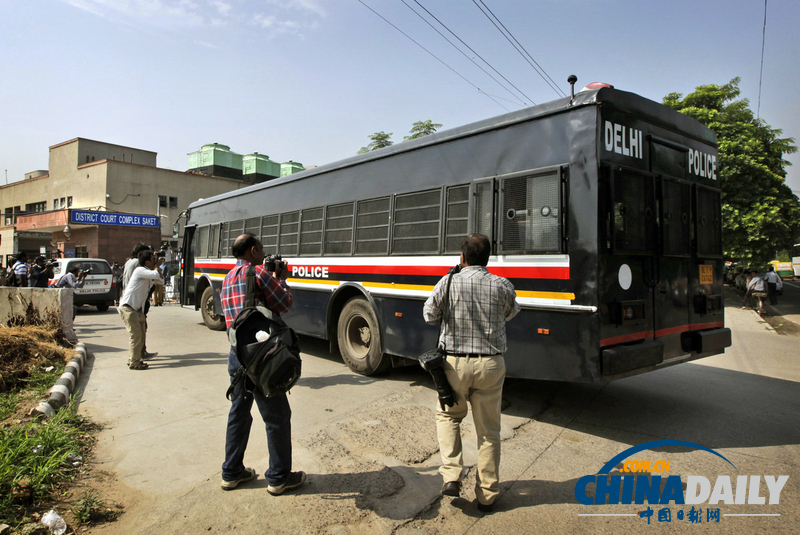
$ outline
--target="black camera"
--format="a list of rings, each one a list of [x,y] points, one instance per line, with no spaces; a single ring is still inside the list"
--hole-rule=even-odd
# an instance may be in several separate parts
[[[265,263],[267,271],[272,272],[276,272],[278,267],[278,263],[282,264],[282,258],[280,254],[273,254],[266,257]]]
[[[166,256],[166,252],[162,250],[160,250],[155,252],[155,256],[158,258],[162,258]]]

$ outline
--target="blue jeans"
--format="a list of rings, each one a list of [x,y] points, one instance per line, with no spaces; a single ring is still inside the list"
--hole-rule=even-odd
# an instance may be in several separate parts
[[[162,272],[165,282],[165,286],[169,286],[171,277],[170,276],[171,266],[171,262],[165,262],[162,266]]]
[[[269,468],[264,475],[271,485],[281,485],[288,478],[292,468],[291,411],[286,393],[269,399],[259,392],[247,392],[244,388],[245,378],[243,378],[235,388],[227,425],[225,453],[225,460],[222,466],[222,480],[231,481],[237,479],[245,469],[243,462],[244,454],[247,446],[253,419],[251,413],[252,406],[255,401],[266,427],[269,456]],[[228,371],[232,379],[240,365],[232,348],[228,360]]]

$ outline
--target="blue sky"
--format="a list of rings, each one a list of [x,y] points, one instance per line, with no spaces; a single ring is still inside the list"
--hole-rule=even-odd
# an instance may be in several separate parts
[[[356,0],[15,0],[5,2],[0,28],[0,172],[7,169],[9,182],[20,180],[27,171],[48,168],[48,147],[79,136],[158,152],[159,167],[186,170],[188,155],[207,143],[222,142],[243,155],[257,151],[281,162],[291,159],[307,165],[324,164],[354,155],[374,131],[392,132],[395,143],[401,141],[415,121],[431,119],[448,129],[485,118],[559,97],[469,0],[362,0],[451,67],[443,65]],[[764,9],[764,0],[673,0],[669,2],[623,0],[483,0],[564,92],[568,92],[567,75],[578,75],[578,87],[599,80],[658,101],[669,92],[689,93],[698,85],[726,83],[738,75],[743,96],[757,109]],[[796,91],[800,85],[800,1],[771,0],[768,7],[760,115],[773,127],[800,141],[800,107]],[[526,95],[517,99],[459,53],[407,6],[423,14],[420,3]],[[792,156],[788,183],[800,196],[800,156]]]

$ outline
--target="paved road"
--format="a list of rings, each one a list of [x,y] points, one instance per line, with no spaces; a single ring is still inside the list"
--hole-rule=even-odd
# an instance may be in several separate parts
[[[226,335],[205,329],[198,313],[171,305],[151,310],[148,349],[161,352],[147,372],[125,369],[127,336],[114,309],[106,313],[80,310],[75,330],[94,355],[83,379],[83,411],[108,426],[99,436],[95,465],[116,476],[120,484],[109,490],[110,497],[124,500],[127,512],[118,522],[89,531],[102,534],[253,533],[401,533],[639,533],[647,529],[723,533],[800,533],[800,360],[795,337],[779,335],[752,312],[741,310],[730,298],[726,323],[733,329],[734,345],[725,354],[604,385],[590,385],[508,380],[504,395],[510,404],[503,416],[502,496],[496,513],[484,516],[474,506],[474,475],[470,470],[462,497],[441,499],[433,415],[434,395],[428,375],[416,367],[396,369],[388,377],[375,379],[354,375],[319,341],[304,338],[304,375],[291,394],[296,468],[309,473],[309,483],[299,493],[270,498],[263,477],[233,492],[223,492],[219,486],[227,409]],[[631,516],[578,516],[589,514],[635,515],[648,505],[578,505],[574,495],[579,477],[595,473],[613,456],[636,444],[667,439],[699,443],[725,456],[736,468],[701,450],[666,448],[638,453],[630,459],[670,460],[670,474],[704,476],[714,485],[719,475],[748,475],[790,475],[777,505],[719,505],[721,522],[698,526],[676,516],[691,507],[670,505],[671,523]],[[263,472],[268,464],[263,427],[254,425],[245,462]],[[472,427],[467,428],[465,461],[472,465],[476,459]],[[751,518],[729,514],[781,514]],[[760,495],[768,496],[762,477]]]

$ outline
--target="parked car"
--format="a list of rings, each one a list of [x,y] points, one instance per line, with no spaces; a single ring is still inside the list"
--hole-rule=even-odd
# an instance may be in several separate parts
[[[106,311],[114,302],[116,291],[112,277],[112,269],[106,260],[94,258],[66,258],[54,261],[54,278],[50,280],[50,286],[54,286],[71,268],[77,265],[81,270],[87,273],[83,287],[74,289],[73,302],[75,306],[89,305],[97,307],[98,311]]]

